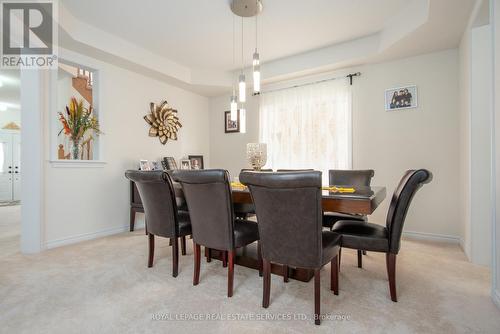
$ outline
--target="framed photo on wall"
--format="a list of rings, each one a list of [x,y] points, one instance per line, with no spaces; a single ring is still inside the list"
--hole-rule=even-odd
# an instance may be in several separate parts
[[[188,158],[190,161],[191,165],[191,169],[204,169],[203,155],[189,155]]]
[[[230,111],[225,111],[224,114],[224,123],[225,133],[236,133],[240,132],[240,112],[238,109],[238,116],[236,121],[231,120],[230,115]]]
[[[417,85],[409,85],[406,86],[388,89],[385,92],[385,111],[391,111],[403,109],[416,108],[418,105]]]

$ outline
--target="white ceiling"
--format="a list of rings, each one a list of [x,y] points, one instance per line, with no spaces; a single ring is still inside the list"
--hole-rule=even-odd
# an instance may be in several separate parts
[[[64,4],[73,16],[84,22],[135,44],[187,67],[217,70],[229,70],[239,67],[241,63],[241,18],[236,18],[237,62],[233,67],[232,54],[233,15],[230,9],[228,0],[105,0],[65,0]],[[408,4],[408,0],[263,0],[264,9],[258,19],[259,33],[259,48],[263,62],[281,58],[376,33],[384,28],[384,24]],[[255,44],[255,18],[246,18],[244,22],[244,48],[245,64],[249,65]]]
[[[453,48],[458,46],[474,6],[480,0],[262,0],[264,9],[259,16],[259,50],[261,55],[263,84],[326,70],[331,70],[411,56]],[[233,63],[233,15],[229,6],[230,0],[65,0],[60,3],[59,42],[63,48],[157,78],[207,96],[219,95],[228,91],[235,79],[236,70],[241,66],[241,18],[236,18],[236,63]],[[255,18],[249,18],[244,20],[244,66],[249,67],[255,44]]]

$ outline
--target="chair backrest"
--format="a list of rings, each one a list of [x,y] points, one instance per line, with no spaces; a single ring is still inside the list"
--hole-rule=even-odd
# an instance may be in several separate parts
[[[258,171],[257,171],[253,169],[247,168],[243,168],[245,169],[241,169],[240,173],[243,172],[248,171],[263,172],[271,172],[274,170],[270,169],[262,169]]]
[[[249,187],[256,210],[262,255],[267,260],[278,263],[305,268],[315,268],[321,265],[322,247],[322,216],[321,171],[305,171],[303,172],[286,172],[266,173],[244,172],[240,174],[239,178],[241,182]]]
[[[374,176],[374,170],[329,170],[329,181],[330,185],[338,185],[345,186],[343,185],[364,186],[370,186],[372,177]]]
[[[400,247],[400,243],[403,227],[407,212],[414,195],[423,184],[429,183],[432,179],[432,175],[428,170],[422,169],[417,170],[409,170],[405,173],[394,192],[389,208],[387,216],[386,224],[389,234],[389,250],[391,253],[398,254]]]
[[[195,243],[211,248],[222,250],[230,250],[234,248],[234,227],[233,229],[234,217],[231,189],[229,183],[229,175],[226,170],[216,169],[210,169],[206,170],[176,170],[172,172],[173,179],[181,183],[182,187],[189,211],[192,229],[192,235]]]
[[[297,172],[308,171],[312,171],[315,169],[277,169],[277,172]]]
[[[177,207],[174,189],[170,177],[166,172],[160,171],[148,171],[128,170],[124,173],[127,178],[135,183],[141,199],[144,209],[148,232],[155,235],[171,238],[176,237],[178,223],[177,218]]]

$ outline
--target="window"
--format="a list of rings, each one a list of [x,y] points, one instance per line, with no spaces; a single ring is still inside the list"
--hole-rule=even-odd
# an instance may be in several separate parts
[[[266,166],[275,169],[301,169],[312,168],[322,171],[324,184],[328,182],[328,169],[351,169],[351,97],[350,86],[343,80],[332,80],[325,82],[271,92],[262,94],[260,104],[260,141],[268,144],[268,162]]]

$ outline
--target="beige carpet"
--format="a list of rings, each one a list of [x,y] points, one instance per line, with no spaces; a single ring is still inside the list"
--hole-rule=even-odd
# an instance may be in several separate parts
[[[244,333],[308,333],[500,333],[500,312],[493,304],[489,296],[489,270],[469,263],[456,245],[405,240],[398,261],[398,303],[390,302],[385,269],[385,259],[382,254],[370,253],[364,259],[365,268],[358,270],[354,251],[343,251],[340,281],[340,296],[334,296],[329,289],[329,265],[322,272],[322,313],[330,315],[331,320],[324,320],[319,328],[314,326],[312,320],[250,320],[202,321],[170,320],[175,317],[210,313],[214,316],[290,317],[303,315],[310,316],[313,312],[313,284],[292,281],[285,285],[277,275],[272,277],[271,304],[268,310],[261,308],[262,281],[254,270],[236,266],[234,298],[226,298],[226,271],[218,261],[202,262],[200,286],[192,286],[193,257],[192,248],[188,247],[188,255],[180,257],[180,273],[176,279],[171,276],[170,248],[167,240],[161,240],[158,245],[154,268],[147,269],[147,239],[141,230],[47,251],[39,255],[25,256],[12,249],[13,243],[0,236],[0,333],[217,333],[221,332]],[[5,212],[0,211],[3,222]]]

